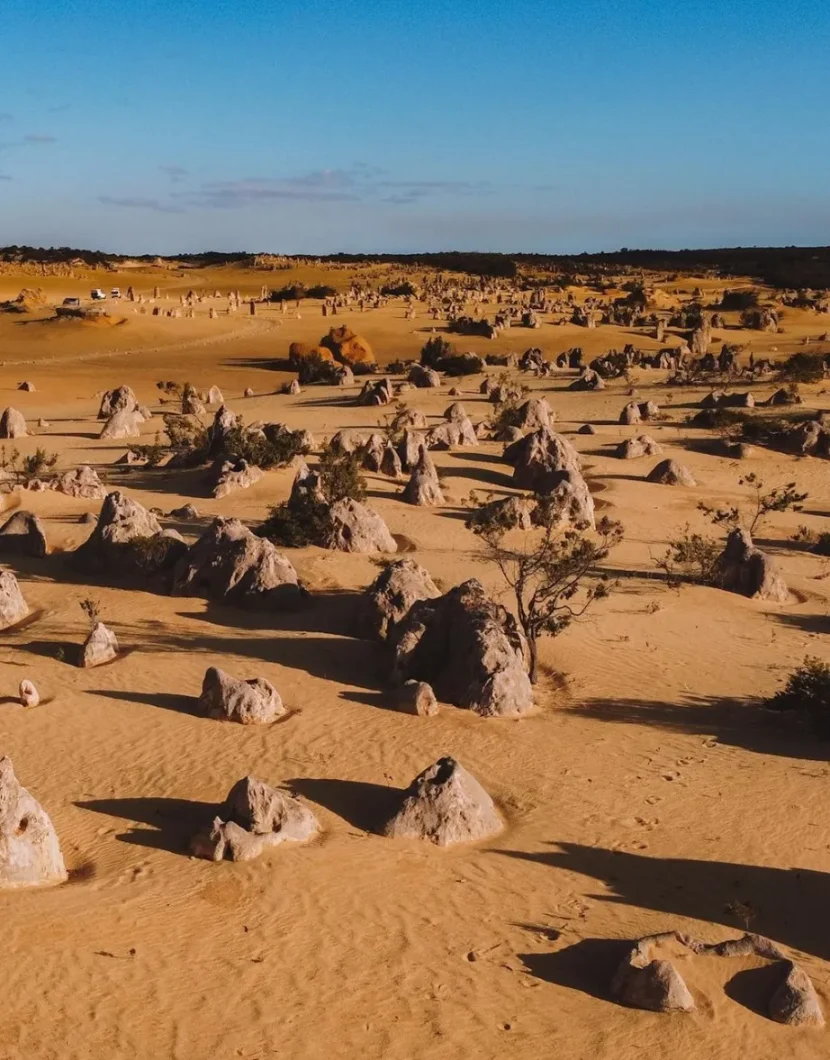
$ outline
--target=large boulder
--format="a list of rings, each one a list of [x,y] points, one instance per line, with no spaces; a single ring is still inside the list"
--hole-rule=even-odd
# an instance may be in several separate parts
[[[22,595],[15,575],[9,570],[0,571],[0,629],[5,629],[16,624],[28,615],[29,609]]]
[[[809,1026],[822,1027],[825,1021],[821,1005],[811,979],[805,971],[791,961],[784,961],[784,977],[771,997],[768,1010],[771,1018],[779,1023],[795,1026]]]
[[[475,429],[471,421],[466,417],[461,420],[446,420],[432,428],[426,434],[425,443],[428,449],[447,449],[464,446],[475,447],[479,444]]]
[[[112,390],[104,391],[102,395],[98,413],[98,419],[108,419],[116,413],[123,410],[132,411],[138,408],[138,399],[130,387],[126,385],[122,385]]]
[[[361,449],[361,464],[364,469],[375,473],[380,471],[387,443],[383,435],[376,433],[372,433],[369,437]]]
[[[278,692],[270,682],[262,678],[246,679],[237,679],[216,667],[211,667],[205,672],[199,704],[208,717],[257,725],[269,724],[285,714],[285,708]]]
[[[75,469],[66,471],[53,480],[52,487],[55,491],[74,498],[93,499],[104,499],[107,495],[107,491],[95,470],[89,465],[82,465]]]
[[[393,838],[428,840],[441,847],[463,842],[470,842],[498,834],[503,828],[503,823],[490,796],[473,776],[452,757],[443,757],[416,777],[404,794],[401,808],[383,829],[386,836]]]
[[[649,482],[675,486],[677,485],[691,487],[697,484],[691,472],[686,466],[670,459],[666,459],[657,464],[651,471],[645,479]]]
[[[25,418],[22,413],[12,407],[6,407],[0,415],[0,439],[13,439],[25,437],[28,432]]]
[[[405,487],[402,496],[406,503],[419,506],[436,506],[444,503],[444,499],[436,469],[425,448],[422,448],[416,465],[413,470],[409,481]]]
[[[187,548],[179,534],[172,530],[163,530],[154,515],[137,502],[120,491],[114,491],[107,495],[101,507],[96,527],[88,538],[74,553],[75,565],[90,573],[120,579],[139,576],[152,576],[169,570]]]
[[[124,408],[114,413],[105,423],[99,437],[103,439],[118,440],[132,438],[140,437],[140,426],[145,417],[136,409],[128,409]]]
[[[239,428],[239,420],[236,414],[226,406],[222,404],[215,414],[213,422],[208,428],[208,455],[213,458],[218,458],[224,456],[226,452],[226,442],[229,434]]]
[[[508,530],[516,528],[526,530],[531,529],[533,524],[532,518],[536,507],[536,500],[523,496],[516,495],[488,502],[473,510],[467,519],[465,524],[469,530],[485,526],[498,526]]]
[[[550,428],[557,417],[544,398],[530,398],[517,408],[512,418],[512,425],[518,427],[524,431],[534,431],[540,428]]]
[[[399,559],[387,565],[367,590],[367,625],[371,634],[385,640],[397,623],[402,620],[417,601],[433,599],[441,596],[441,592],[435,584],[427,571],[412,559]]]
[[[560,526],[568,524],[581,528],[595,528],[595,505],[588,486],[581,473],[572,469],[566,469],[546,476],[544,488],[537,491],[549,514],[553,516],[553,525]]]
[[[10,554],[43,557],[47,552],[47,545],[45,533],[43,526],[37,515],[23,510],[17,510],[0,528],[0,554]]]
[[[350,498],[344,498],[332,505],[329,510],[330,529],[329,547],[346,552],[369,554],[374,553],[393,553],[397,551],[397,544],[381,516],[371,508]]]
[[[217,601],[244,605],[279,606],[297,601],[301,592],[297,575],[292,565],[269,540],[257,536],[237,519],[217,518],[179,561],[173,570],[172,591],[174,595],[204,596]]]
[[[408,375],[408,381],[418,388],[426,389],[433,388],[439,388],[441,385],[441,378],[437,371],[431,368],[418,364],[414,364],[411,368]]]
[[[398,683],[413,678],[430,683],[440,700],[470,709],[483,716],[518,716],[532,708],[532,692],[525,661],[525,642],[512,615],[489,598],[479,581],[471,579],[439,597],[416,602],[394,628],[392,640],[394,649],[393,677]]]
[[[262,477],[261,469],[245,460],[232,460],[216,461],[209,471],[209,487],[214,498],[219,499],[225,496],[234,490],[248,488]]]
[[[219,862],[223,860],[246,861],[257,857],[268,847],[287,842],[305,842],[319,832],[319,825],[312,812],[294,797],[251,776],[246,776],[232,787],[209,832],[199,833],[192,841],[191,850],[195,855]]]
[[[56,833],[48,815],[34,798],[20,783],[15,775],[11,760],[3,756],[0,760],[0,888],[14,888],[64,882],[68,878]]]
[[[768,555],[755,547],[749,532],[741,528],[735,528],[729,533],[724,550],[716,561],[715,576],[722,588],[756,599],[786,602],[789,595],[787,587],[774,562]]]
[[[331,351],[335,359],[342,364],[353,367],[360,366],[364,368],[375,364],[375,358],[371,347],[366,339],[350,330],[345,324],[339,327],[332,327],[327,335],[320,340],[320,346]]]
[[[545,492],[551,481],[552,474],[568,470],[579,472],[580,468],[579,457],[574,447],[563,437],[544,427],[510,444],[505,448],[503,456],[506,462],[514,467],[513,481],[516,486],[535,491]]]

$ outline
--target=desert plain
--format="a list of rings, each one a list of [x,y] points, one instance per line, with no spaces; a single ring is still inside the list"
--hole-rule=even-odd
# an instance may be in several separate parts
[[[830,561],[796,541],[800,526],[817,536],[827,527],[830,499],[826,459],[759,445],[742,460],[721,447],[718,432],[689,424],[714,382],[669,383],[670,370],[636,366],[596,390],[570,390],[579,371],[560,367],[543,376],[492,365],[484,371],[396,395],[435,426],[455,399],[476,425],[494,415],[481,381],[506,375],[556,412],[555,430],[576,447],[598,514],[622,522],[625,538],[604,563],[615,588],[558,637],[542,637],[532,713],[492,719],[444,702],[434,717],[413,716],[390,707],[382,645],[362,633],[362,594],[387,560],[406,556],[425,568],[443,592],[474,576],[509,609],[512,601],[481,540],[464,524],[473,500],[518,494],[498,440],[433,451],[445,502],[432,508],[403,503],[402,480],[367,471],[367,502],[394,534],[399,556],[359,554],[313,546],[283,549],[309,594],[295,609],[257,611],[78,573],[69,556],[90,534],[102,502],[7,484],[0,519],[22,509],[40,517],[49,543],[47,557],[0,555],[17,579],[31,613],[0,635],[0,750],[54,823],[69,876],[61,885],[0,890],[4,951],[0,1030],[1,1060],[312,1058],[598,1058],[817,1058],[828,1054],[826,1029],[779,1025],[764,1010],[773,973],[759,957],[676,957],[696,1005],[691,1013],[655,1013],[621,1005],[608,988],[628,941],[670,930],[715,943],[751,931],[772,939],[808,973],[826,1013],[830,1003],[830,824],[826,813],[827,746],[793,719],[761,708],[807,655],[826,658]],[[61,472],[85,464],[192,544],[216,516],[232,516],[255,528],[291,493],[295,465],[268,470],[252,485],[215,499],[196,472],[118,463],[132,443],[99,438],[101,392],[126,384],[152,413],[135,444],[152,445],[173,405],[158,381],[221,389],[225,405],[244,420],[309,430],[320,446],[339,431],[382,432],[391,408],[357,404],[366,376],[349,385],[303,385],[299,394],[277,393],[297,373],[286,364],[290,342],[316,344],[332,325],[347,325],[369,342],[378,367],[415,360],[434,333],[485,357],[539,348],[547,361],[578,345],[586,362],[629,343],[650,354],[685,340],[671,325],[660,342],[647,327],[559,323],[562,313],[538,312],[538,328],[508,327],[493,338],[450,335],[424,302],[392,296],[376,309],[347,305],[324,319],[321,300],[245,305],[267,285],[328,283],[343,293],[353,281],[377,288],[400,268],[303,263],[276,275],[231,265],[182,270],[170,263],[128,269],[0,272],[0,301],[37,288],[41,293],[26,311],[0,313],[0,403],[25,415],[29,436],[0,443],[24,457],[43,447]],[[722,537],[697,506],[752,505],[751,472],[770,488],[793,482],[808,496],[799,509],[771,513],[755,537],[789,587],[782,603],[668,578],[657,564],[685,527]],[[316,839],[272,848],[250,862],[215,862],[191,856],[189,842],[236,780],[249,774],[292,791],[321,822]],[[403,789],[427,766],[448,754],[462,763],[492,797],[505,826],[492,838],[449,847],[380,834]],[[712,340],[739,345],[738,363],[826,350],[827,315],[787,305],[777,332],[744,329],[736,312],[725,312]],[[203,677],[210,666],[272,682],[288,710],[272,725],[241,725],[205,717],[197,708]],[[156,316],[125,300],[103,303],[107,318],[58,319],[56,305],[119,284],[175,308],[189,290],[205,294],[192,316]],[[647,277],[660,313],[752,283],[751,278]],[[669,486],[645,480],[657,459],[620,460],[615,447],[645,431],[693,476],[695,486]],[[121,647],[115,662],[85,670],[72,660],[89,627],[80,602],[92,598]],[[731,380],[730,392],[752,392],[758,407],[782,385],[773,372]],[[620,424],[621,409],[632,400],[657,403],[661,418],[640,427]],[[830,411],[830,395],[821,381],[800,385],[801,413]],[[37,684],[40,706],[20,706],[16,689],[23,678]],[[188,503],[199,509],[195,521],[169,515]],[[226,313],[229,291],[243,294],[239,312]],[[577,304],[598,291],[569,290]]]

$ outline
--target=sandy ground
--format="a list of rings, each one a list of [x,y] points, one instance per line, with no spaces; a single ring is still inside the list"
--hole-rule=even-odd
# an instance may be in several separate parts
[[[597,395],[567,392],[570,375],[532,383],[583,455],[600,508],[625,524],[626,538],[611,562],[622,574],[619,591],[556,641],[544,640],[537,714],[519,721],[483,720],[447,705],[435,719],[407,717],[385,708],[376,645],[354,638],[357,594],[378,572],[371,559],[308,548],[289,553],[315,597],[296,615],[257,616],[200,601],[83,584],[58,557],[11,562],[36,620],[0,639],[0,749],[53,818],[72,876],[59,888],[0,893],[5,973],[0,1010],[0,1058],[14,1060],[384,1057],[388,1060],[567,1056],[573,1058],[814,1058],[828,1055],[827,1032],[779,1027],[759,1012],[768,983],[753,961],[698,960],[684,970],[699,1006],[694,1014],[667,1018],[612,1004],[606,990],[623,940],[676,927],[713,941],[743,930],[732,903],[751,906],[750,924],[799,956],[830,1012],[830,825],[826,815],[827,751],[759,712],[752,701],[771,692],[806,653],[825,655],[830,564],[788,543],[798,524],[824,529],[830,502],[826,463],[764,452],[741,464],[698,450],[703,433],[682,423],[703,391],[668,390],[662,372],[639,371],[637,392],[666,408],[669,419],[647,431],[695,473],[697,488],[669,488],[642,481],[654,461],[617,461],[611,448],[638,430],[616,425],[628,385],[619,380]],[[269,472],[252,488],[219,501],[202,497],[193,477],[113,469],[126,445],[98,441],[97,392],[127,382],[159,413],[159,378],[221,386],[228,404],[247,419],[279,420],[324,436],[343,426],[372,428],[385,413],[349,404],[337,388],[309,388],[294,398],[272,393],[289,376],[272,369],[292,339],[317,340],[329,324],[346,322],[369,339],[382,361],[417,355],[432,321],[406,321],[401,304],[324,321],[317,306],[283,317],[274,309],[212,320],[155,318],[113,309],[126,323],[104,327],[0,315],[0,403],[23,410],[34,432],[18,449],[58,451],[62,468],[89,461],[141,503],[167,511],[191,500],[203,515],[196,525],[163,520],[191,537],[220,512],[255,522],[290,491],[291,469]],[[772,517],[761,536],[794,591],[789,605],[769,605],[703,587],[671,590],[652,573],[669,537],[684,525],[706,526],[695,506],[748,496],[737,480],[751,469],[770,486],[793,480],[810,493],[805,512]],[[436,454],[449,502],[435,511],[404,506],[389,480],[370,475],[370,501],[443,587],[475,575],[497,592],[499,580],[462,518],[469,491],[512,492],[498,445],[477,449]],[[293,786],[318,814],[325,833],[310,846],[274,850],[251,864],[214,864],[187,857],[187,840],[205,813],[245,773]],[[497,799],[508,826],[495,841],[449,851],[381,838],[374,832],[401,787],[441,754],[455,754]],[[210,665],[273,681],[293,713],[264,731],[207,720],[194,712],[204,670]],[[549,356],[578,343],[591,355],[633,340],[646,349],[657,344],[618,329],[546,326],[458,344],[485,354],[540,345]],[[127,652],[115,664],[85,672],[63,661],[86,629],[79,601],[93,595]],[[44,520],[52,552],[74,548],[89,533],[77,516],[99,504],[36,492],[22,502]],[[783,353],[827,328],[821,318],[791,312],[781,336],[723,333]],[[1,277],[0,299],[39,282],[53,299],[88,292],[91,281]],[[436,419],[450,402],[442,392],[409,392],[407,401]],[[34,679],[46,703],[27,711],[11,700],[22,676]],[[459,383],[474,422],[489,411],[475,379]],[[211,277],[210,287],[259,289],[259,275]],[[830,408],[828,396],[816,387],[805,390],[811,407]],[[190,276],[166,284],[174,295],[195,285]],[[593,438],[573,433],[588,419],[598,426]],[[22,378],[35,382],[35,394],[15,390]],[[144,424],[148,443],[161,422]]]

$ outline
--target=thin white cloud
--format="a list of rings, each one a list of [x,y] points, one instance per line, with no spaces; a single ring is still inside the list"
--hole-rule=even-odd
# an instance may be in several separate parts
[[[115,197],[107,195],[100,195],[97,200],[103,204],[122,208],[143,209],[166,213],[181,213],[185,212],[182,208],[174,204],[168,204],[156,199],[141,197]]]

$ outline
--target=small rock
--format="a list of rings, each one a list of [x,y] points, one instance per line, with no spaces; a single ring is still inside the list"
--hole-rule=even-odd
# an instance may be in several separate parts
[[[438,714],[438,703],[432,688],[427,682],[410,679],[393,692],[392,702],[396,709],[403,712],[419,716],[432,716]]]
[[[118,643],[114,633],[99,620],[95,625],[81,648],[80,660],[79,665],[83,668],[90,668],[104,664],[111,661],[117,657],[119,649]]]
[[[39,705],[40,701],[39,694],[34,684],[29,679],[25,679],[20,682],[19,689],[19,696],[21,703],[24,707],[35,707]]]

